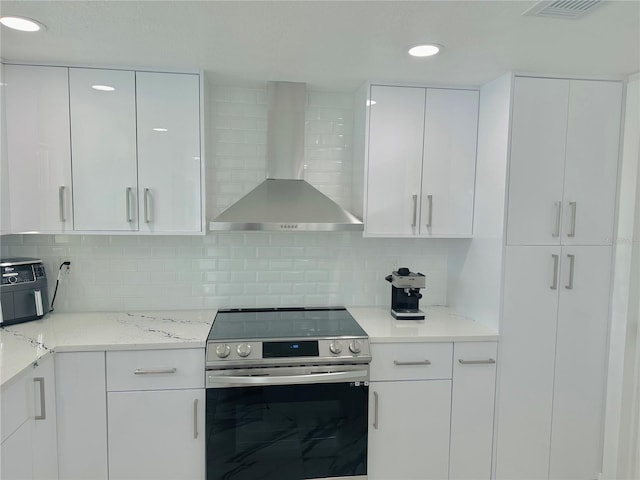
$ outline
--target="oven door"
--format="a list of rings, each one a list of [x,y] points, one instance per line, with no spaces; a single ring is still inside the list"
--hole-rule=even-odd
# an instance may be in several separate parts
[[[367,454],[368,380],[368,365],[321,367],[317,366],[238,369],[207,372],[206,422],[207,480],[295,480],[325,478],[352,478],[366,475]]]

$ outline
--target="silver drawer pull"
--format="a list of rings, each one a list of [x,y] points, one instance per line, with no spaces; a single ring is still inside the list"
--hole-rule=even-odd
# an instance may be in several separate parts
[[[575,237],[576,235],[576,218],[577,202],[570,202],[569,204],[571,208],[571,229],[567,236],[570,237]]]
[[[64,203],[65,197],[65,186],[59,186],[59,216],[60,222],[66,222],[65,211],[65,201]]]
[[[34,382],[39,384],[39,394],[40,410],[40,414],[34,417],[35,420],[46,420],[46,410],[45,387],[45,381],[44,377],[35,377],[33,380]]]
[[[492,358],[488,358],[490,359],[480,360],[466,360],[460,359],[458,360],[461,365],[478,365],[491,364],[495,364],[496,360]]]
[[[135,375],[160,374],[172,374],[176,373],[177,369],[175,368],[169,368],[167,369],[136,369],[134,372]]]
[[[199,434],[198,429],[198,399],[194,399],[194,406],[193,404],[194,412],[194,439],[197,439]]]
[[[394,360],[394,365],[399,366],[416,366],[427,365],[431,365],[431,361],[429,360],[415,361],[400,361]]]
[[[562,201],[557,201],[559,202],[555,202],[556,212],[556,216],[555,229],[553,233],[552,232],[552,237],[559,237],[560,233],[561,219]]]
[[[411,226],[416,228],[417,222],[417,199],[418,195],[413,193],[412,197],[413,203],[413,218]]]
[[[374,391],[373,393],[374,397],[374,418],[373,425],[374,429],[378,429],[378,421],[379,401],[379,397],[378,392]]]
[[[426,227],[432,227],[432,223],[433,205],[433,195],[427,195],[428,207],[428,219],[426,225]]]

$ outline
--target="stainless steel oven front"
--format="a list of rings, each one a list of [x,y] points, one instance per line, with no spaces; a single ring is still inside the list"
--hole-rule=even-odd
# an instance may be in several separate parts
[[[206,436],[207,480],[252,480],[365,479],[367,471],[367,447],[369,368],[370,356],[368,339],[363,331],[343,328],[340,336],[328,337],[321,332],[336,315],[344,315],[346,310],[315,312],[300,318],[318,320],[307,337],[298,329],[289,337],[283,337],[283,330],[274,326],[280,319],[268,328],[261,324],[261,332],[277,330],[276,338],[258,340],[254,338],[235,339],[223,338],[222,318],[216,330],[216,318],[207,346],[206,395]],[[276,315],[290,321],[292,314]]]
[[[218,371],[208,371],[206,396],[207,480],[297,480],[323,478],[366,478],[367,452],[368,383],[369,365],[346,366],[275,367]]]

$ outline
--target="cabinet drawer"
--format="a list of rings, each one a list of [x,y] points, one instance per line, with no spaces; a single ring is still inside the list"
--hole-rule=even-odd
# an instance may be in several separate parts
[[[107,352],[107,391],[150,390],[196,388],[204,388],[204,349],[178,349],[176,350],[156,350]]]
[[[375,344],[371,345],[372,360],[370,368],[370,376],[372,381],[399,380],[448,379],[452,378],[452,365],[453,343],[399,343],[397,344]]]

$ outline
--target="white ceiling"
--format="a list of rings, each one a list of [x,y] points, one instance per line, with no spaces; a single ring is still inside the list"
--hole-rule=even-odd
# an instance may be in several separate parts
[[[536,2],[528,1],[185,1],[21,1],[1,0],[1,15],[19,14],[33,18],[48,26],[45,31],[34,34],[15,32],[2,26],[0,50],[4,60],[74,64],[204,69],[216,84],[258,85],[268,80],[301,81],[317,89],[353,91],[367,79],[453,85],[480,85],[509,70],[556,74],[625,76],[640,70],[640,0],[608,1],[583,18],[576,20],[520,16]],[[442,54],[428,59],[414,59],[405,54],[410,45],[433,41],[446,46]]]

